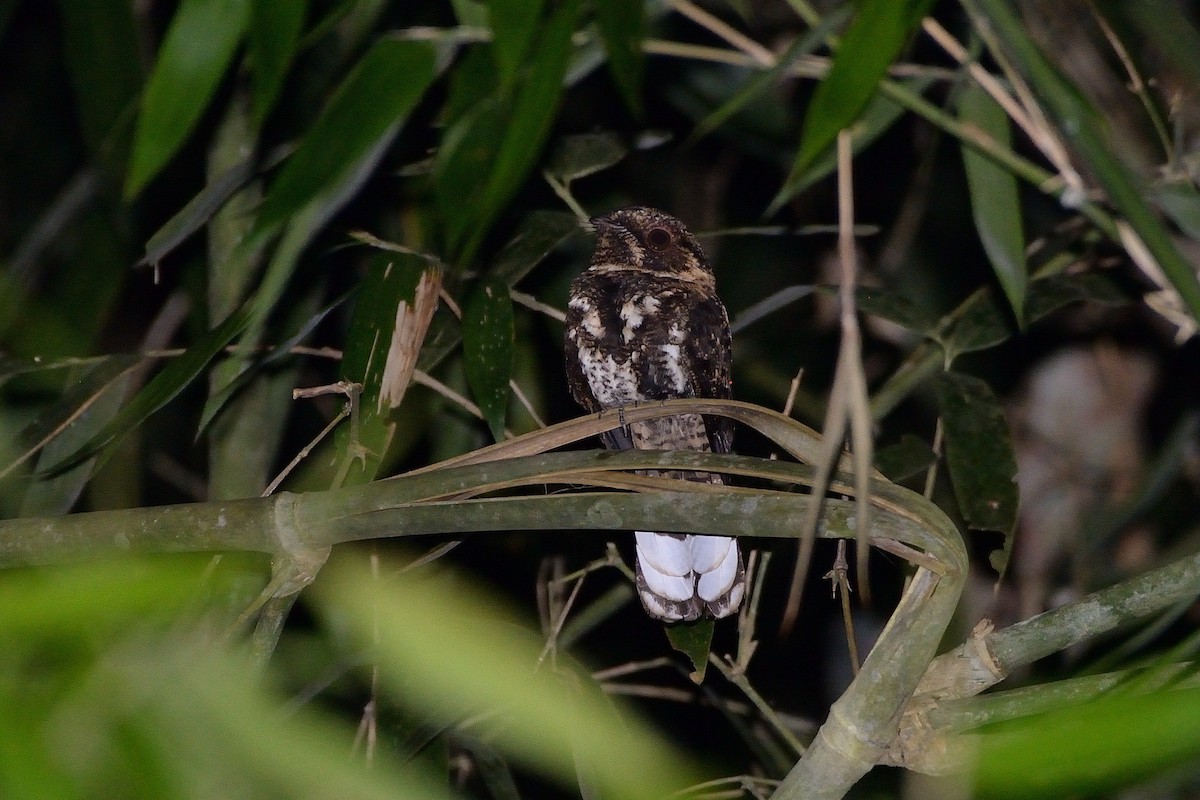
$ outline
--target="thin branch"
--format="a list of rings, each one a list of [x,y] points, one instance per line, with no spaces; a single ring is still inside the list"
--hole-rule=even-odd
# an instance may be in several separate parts
[[[688,0],[668,0],[669,6],[747,55],[761,67],[770,68],[776,65],[776,56],[769,50]]]

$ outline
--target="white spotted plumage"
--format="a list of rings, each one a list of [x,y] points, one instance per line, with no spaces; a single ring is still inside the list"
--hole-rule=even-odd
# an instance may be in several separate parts
[[[715,293],[714,277],[696,240],[678,220],[653,209],[634,207],[592,221],[598,235],[597,251],[589,268],[572,283],[566,323],[567,375],[573,397],[589,411],[678,397],[731,397],[728,315]],[[732,537],[637,531],[635,537],[637,555],[636,574],[638,594],[648,614],[668,622],[726,616],[737,609],[744,593],[744,571],[737,541]],[[605,446],[618,449],[687,450],[729,452],[733,427],[727,419],[684,414],[634,423],[603,435]],[[724,483],[721,475],[699,472],[670,472],[666,476],[701,482]]]

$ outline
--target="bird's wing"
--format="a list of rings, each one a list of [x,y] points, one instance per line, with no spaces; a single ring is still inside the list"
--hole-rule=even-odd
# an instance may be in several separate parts
[[[685,363],[689,365],[691,373],[689,377],[693,396],[703,398],[728,399],[732,398],[731,361],[731,340],[727,312],[722,304],[714,298],[697,304],[691,308],[687,328],[690,334],[685,343],[686,351]],[[718,453],[731,453],[733,433],[733,421],[725,417],[704,417],[712,451]]]

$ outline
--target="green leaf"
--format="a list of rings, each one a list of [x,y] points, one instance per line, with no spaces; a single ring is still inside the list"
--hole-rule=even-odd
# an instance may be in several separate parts
[[[902,117],[906,109],[885,95],[875,94],[859,117],[850,127],[852,138],[852,154],[856,156],[873,143]],[[785,201],[796,196],[833,173],[837,166],[836,148],[827,148],[813,159],[804,169],[790,176],[787,183]],[[900,85],[917,95],[923,94],[934,81],[926,76],[901,81]]]
[[[303,322],[288,338],[281,342],[255,363],[256,368],[244,369],[239,372],[230,370],[234,376],[219,390],[211,392],[202,411],[196,434],[197,438],[204,432],[229,400],[258,377],[258,371],[272,364],[288,358],[294,348],[302,344],[331,312],[343,304],[350,297],[349,293],[338,298]]]
[[[1056,275],[1035,281],[1031,284],[1026,303],[1027,316],[1030,322],[1036,321],[1071,303],[1080,302],[1091,302],[1112,306],[1129,304],[1134,299],[1126,294],[1106,275],[1099,273],[1078,273],[1080,274]]]
[[[446,131],[434,163],[435,197],[445,228],[447,250],[453,251],[455,244],[483,215],[483,194],[480,190],[480,181],[493,169],[508,122],[501,102],[495,97],[480,101],[472,111],[456,121]]]
[[[1193,688],[1171,688],[1149,693],[1114,692],[1084,703],[1066,705],[1048,713],[1021,719],[976,736],[978,759],[973,778],[975,797],[1038,800],[1066,797],[1124,796],[1121,788],[1147,784],[1148,777],[1163,774],[1166,787],[1177,781],[1167,775],[1193,775],[1195,762],[1200,755],[1200,690]]]
[[[969,188],[974,222],[982,244],[999,282],[1019,323],[1024,321],[1025,292],[1028,278],[1025,257],[1025,239],[1017,182],[1014,175],[972,147],[963,144],[961,148]],[[981,88],[973,84],[964,88],[959,97],[959,115],[963,122],[979,130],[1004,147],[1011,147],[1011,135],[1009,121],[1005,111]]]
[[[528,215],[520,224],[515,235],[502,249],[488,272],[490,276],[512,287],[527,275],[552,252],[573,236],[582,236],[582,229],[577,219],[572,215],[564,212],[537,210]]]
[[[249,0],[183,0],[172,20],[145,90],[134,136],[132,157],[124,191],[127,198],[134,198],[178,151],[208,105],[222,77],[227,70],[246,27],[249,14]]]
[[[449,586],[414,574],[399,582],[373,580],[365,571],[335,570],[320,581],[322,615],[349,629],[358,646],[371,645],[381,662],[381,692],[432,719],[455,719],[484,712],[497,723],[489,726],[489,743],[516,764],[522,764],[566,786],[575,787],[581,772],[603,797],[664,797],[697,781],[695,765],[633,712],[599,691],[585,669],[572,669],[567,658],[560,654],[557,666],[538,665],[545,641],[518,622],[497,597],[484,594],[462,579]]]
[[[771,214],[793,195],[792,186],[814,160],[831,146],[840,131],[848,127],[857,119],[876,91],[878,84],[932,4],[932,0],[863,0],[856,16],[841,42],[827,76],[818,86],[807,111],[799,149],[789,176],[780,192],[771,203]]]
[[[513,356],[514,318],[508,287],[500,281],[488,280],[477,286],[468,299],[463,311],[463,338],[464,366],[468,383],[484,417],[497,441],[503,440]]]
[[[1009,429],[999,402],[985,382],[972,376],[948,371],[935,381],[935,392],[944,427],[946,462],[960,511],[968,524],[973,528],[1000,532],[1010,537],[1015,529],[1019,490],[1014,481],[1016,466]]]
[[[251,5],[249,38],[248,43],[251,59],[253,98],[253,117],[256,128],[261,126],[274,106],[296,52],[307,9],[307,0],[250,0]]]
[[[488,273],[493,278],[511,286],[523,278],[552,251],[570,238],[583,235],[575,216],[563,212],[539,210],[527,216],[519,226],[516,234],[501,251]],[[456,349],[461,340],[461,325],[451,313],[443,308],[436,313],[418,362],[419,369],[430,372],[449,354]]]
[[[84,136],[89,148],[102,163],[113,168],[113,174],[122,174],[128,146],[128,129],[124,128],[125,136],[113,136],[114,131],[123,120],[128,125],[127,114],[142,88],[143,72],[138,57],[138,42],[131,4],[125,0],[60,0],[58,7],[63,26],[65,54]]]
[[[497,156],[481,194],[478,216],[469,226],[460,227],[452,241],[456,244],[466,241],[459,254],[463,263],[471,261],[496,215],[517,192],[523,179],[536,161],[557,112],[558,101],[562,92],[564,75],[571,50],[578,0],[569,0],[556,9],[542,29],[526,79],[519,90],[511,117]]]
[[[925,472],[936,462],[937,457],[928,443],[914,435],[905,433],[898,442],[879,449],[875,452],[874,463],[875,467],[892,481],[898,483]]]
[[[441,111],[446,129],[455,128],[459,121],[476,113],[481,104],[498,102],[500,94],[495,61],[490,44],[478,43],[465,48],[449,73],[447,95]],[[449,136],[447,132],[439,149],[438,157]]]
[[[258,222],[258,230],[264,230],[284,221],[327,190],[332,185],[353,176],[363,180],[399,131],[409,113],[423,95],[435,76],[435,49],[430,43],[408,40],[382,39],[373,46],[338,88],[291,158],[286,162],[263,204]]]
[[[602,171],[618,163],[626,156],[628,149],[617,135],[610,132],[571,135],[563,137],[557,144],[545,167],[547,173],[565,183]]]
[[[943,346],[950,362],[962,354],[990,348],[1007,340],[1016,333],[1012,318],[994,291],[985,288],[977,291],[961,305],[955,318],[935,336]],[[1106,276],[1093,273],[1082,273],[1075,275],[1056,275],[1036,280],[1030,284],[1025,303],[1027,321],[1031,324],[1071,303],[1088,301],[1111,305],[1120,305],[1130,301]]]
[[[506,93],[514,84],[517,73],[524,60],[541,21],[544,0],[488,0],[488,21],[493,34],[492,48],[500,74],[500,85]]]
[[[258,167],[254,158],[247,158],[239,164],[233,166],[215,178],[190,200],[152,235],[146,242],[144,255],[138,262],[138,266],[159,264],[162,259],[191,236],[205,227],[213,216],[232,196],[255,176]]]
[[[934,322],[927,311],[908,298],[903,292],[895,289],[884,289],[865,287],[856,290],[856,303],[864,313],[880,317],[910,330],[921,333],[929,333],[934,327]],[[836,292],[830,288],[825,290],[831,295]]]
[[[702,683],[706,672],[713,634],[715,629],[714,620],[704,619],[696,622],[668,625],[663,626],[672,648],[686,656],[694,667],[689,676],[696,685]]]
[[[697,123],[688,139],[695,140],[701,138],[719,127],[750,103],[756,100],[769,89],[788,76],[794,63],[802,57],[810,54],[823,45],[832,32],[840,27],[849,15],[851,7],[847,4],[834,10],[823,18],[820,25],[807,31],[781,54],[769,70],[753,72],[742,88],[719,107]]]
[[[642,45],[646,30],[645,7],[644,0],[606,0],[595,4],[595,20],[608,57],[608,66],[623,100],[634,115],[640,117],[642,113],[641,90],[644,58]]]
[[[121,411],[118,415],[77,451],[43,470],[41,474],[56,475],[86,460],[117,440],[125,436],[175,397],[196,379],[211,360],[227,346],[248,324],[250,317],[248,308],[243,307],[205,335],[180,356],[171,360]]]
[[[81,447],[116,416],[123,402],[132,370],[143,362],[140,356],[113,356],[104,360],[72,382],[62,396],[21,433],[19,440],[35,448],[41,446],[39,463],[43,465],[56,463]],[[30,517],[62,515],[69,512],[93,473],[94,463],[84,462],[58,475],[33,480],[22,502],[20,516]]]
[[[1160,206],[1170,217],[1184,234],[1195,240],[1200,242],[1200,194],[1194,184],[1188,181],[1178,180],[1160,184],[1154,188],[1152,195]]]
[[[1034,91],[1049,112],[1060,132],[1107,194],[1109,202],[1119,210],[1183,300],[1184,304],[1194,319],[1200,320],[1200,281],[1192,264],[1177,248],[1170,235],[1147,201],[1148,189],[1117,156],[1096,112],[1082,94],[1052,65],[1036,43],[1030,39],[1024,23],[1007,0],[965,0],[964,4],[982,27],[998,42],[1029,81]]]
[[[459,25],[484,28],[488,26],[488,7],[479,0],[451,0],[451,4]]]
[[[362,385],[359,402],[357,431],[345,426],[339,430],[339,452],[344,458],[357,460],[341,483],[348,484],[373,479],[383,461],[395,432],[394,411],[398,408],[408,386],[438,299],[442,269],[440,264],[420,255],[397,253],[380,253],[372,259],[358,294],[346,341],[341,368],[342,378]],[[358,442],[349,441],[356,434]]]

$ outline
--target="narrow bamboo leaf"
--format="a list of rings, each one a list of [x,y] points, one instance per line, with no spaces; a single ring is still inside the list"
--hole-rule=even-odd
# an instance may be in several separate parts
[[[307,9],[307,0],[251,0],[250,27],[248,42],[251,59],[253,98],[253,116],[256,127],[261,126],[272,109],[283,85],[292,59],[296,52]]]
[[[43,470],[42,474],[55,475],[78,464],[95,455],[110,444],[126,435],[175,397],[195,379],[215,356],[243,330],[250,318],[246,307],[233,314],[217,327],[207,333],[180,356],[171,360],[121,411],[118,416],[106,425],[82,447],[69,456]]]
[[[508,287],[500,281],[490,280],[478,285],[468,299],[463,311],[463,340],[464,366],[469,386],[496,440],[503,441],[513,356],[514,318]]]
[[[138,41],[132,6],[125,0],[92,0],[86,3],[75,0],[60,0],[57,5],[62,22],[65,45],[63,49],[70,75],[84,137],[91,151],[105,164],[123,172],[129,137],[112,137],[113,131],[142,89],[143,73],[138,57]]]
[[[483,194],[480,190],[480,180],[493,169],[508,121],[504,108],[498,98],[489,98],[477,104],[473,111],[460,118],[447,129],[434,163],[435,197],[445,228],[447,249],[451,251],[471,227],[478,225],[483,213]]]
[[[56,401],[44,410],[17,435],[14,447],[14,458],[0,469],[0,478],[4,477],[60,436],[84,412],[97,402],[108,387],[121,378],[143,361],[140,356],[126,355],[107,356],[97,364],[84,363],[72,368],[67,381],[67,387]],[[79,442],[66,452],[76,449],[84,442]],[[49,463],[57,459],[44,459]]]
[[[627,155],[628,149],[617,135],[610,132],[571,135],[563,137],[557,144],[545,168],[550,175],[565,183],[602,171],[620,162]]]
[[[380,253],[371,260],[352,315],[341,367],[341,377],[363,386],[359,399],[357,430],[339,429],[339,452],[345,458],[357,458],[358,462],[342,482],[350,484],[373,479],[386,454],[395,430],[394,411],[399,407],[408,386],[438,300],[442,269],[440,264],[420,255],[396,253]],[[358,442],[349,441],[356,434]]]
[[[468,116],[474,115],[482,104],[499,102],[501,95],[491,44],[481,43],[466,48],[455,62],[447,77],[448,84],[447,95],[441,111],[445,127],[450,129],[456,127],[458,122]],[[439,154],[449,136],[449,129],[439,149]]]
[[[255,232],[239,245],[232,258],[247,259],[290,218],[271,258],[258,291],[250,302],[250,316],[243,342],[258,344],[267,321],[291,279],[303,253],[311,240],[361,187],[382,158],[412,105],[423,91],[433,77],[433,49],[425,43],[383,40],[372,48],[338,90],[296,154],[307,149],[308,154],[298,163],[293,157],[277,181],[260,214]],[[354,115],[360,109],[377,124],[387,121],[376,110],[359,108],[369,99],[384,96],[393,104],[392,123],[374,131],[374,136],[349,135],[353,142],[339,142],[329,147],[333,157],[321,153],[322,143],[316,136],[323,129],[328,136],[347,127],[355,128]],[[208,399],[202,418],[211,420],[231,393],[224,387]],[[390,70],[399,68],[411,78],[405,91],[393,96],[387,85],[395,82]],[[323,173],[321,182],[313,183],[312,177],[296,171],[306,164]],[[271,203],[276,198],[275,210],[268,215],[265,206]]]
[[[838,133],[856,120],[874,94],[880,81],[932,4],[932,0],[863,0],[854,20],[842,40],[828,74],[817,88],[806,114],[800,145],[790,175],[771,205],[771,214],[794,194],[792,185],[814,160],[832,145]]]
[[[407,116],[433,80],[435,73],[435,49],[428,42],[383,39],[375,44],[338,88],[291,158],[286,162],[263,204],[258,223],[259,229],[266,229],[283,221],[347,176],[373,167],[381,152],[395,137]]]
[[[1028,79],[1039,98],[1049,111],[1058,129],[1082,159],[1108,196],[1109,200],[1123,215],[1182,298],[1187,309],[1194,319],[1200,320],[1200,281],[1192,264],[1179,251],[1162,222],[1151,209],[1146,198],[1149,192],[1114,152],[1096,112],[1078,90],[1054,67],[1036,44],[1030,39],[1023,23],[1007,0],[965,0],[964,4],[996,38]]]
[[[810,54],[823,44],[834,31],[840,28],[850,14],[851,6],[847,4],[834,10],[823,18],[820,25],[807,31],[781,54],[770,69],[753,73],[742,89],[727,100],[718,108],[697,123],[689,138],[693,140],[701,138],[719,127],[747,105],[755,100],[789,74],[794,63],[803,56]]]
[[[850,127],[852,134],[852,152],[856,156],[868,147],[887,131],[903,116],[905,109],[891,99],[881,94],[875,94],[859,117]],[[795,197],[819,181],[835,172],[837,160],[836,148],[827,148],[818,155],[803,169],[789,177],[787,198]],[[934,81],[927,77],[916,77],[899,82],[910,92],[921,95]]]
[[[489,275],[512,287],[531,272],[547,255],[573,236],[582,236],[582,229],[578,221],[573,215],[563,212],[540,210],[533,212],[522,221],[514,237],[503,247],[489,271]]]
[[[256,362],[256,369],[244,369],[233,378],[221,389],[211,394],[207,400],[197,427],[196,438],[200,437],[229,400],[256,377],[258,371],[289,356],[293,348],[303,343],[329,314],[348,300],[351,293],[347,293],[338,298],[306,320],[294,333]]]
[[[975,149],[964,144],[962,150],[975,226],[986,254],[1019,324],[1024,325],[1024,303],[1028,277],[1025,256],[1025,240],[1017,182],[1014,175]],[[963,122],[978,129],[1003,146],[1011,146],[1011,133],[1007,113],[981,88],[973,84],[962,90],[959,99],[959,115]]]
[[[511,287],[523,278],[552,251],[573,236],[581,236],[582,232],[575,217],[563,212],[540,210],[534,212],[524,219],[514,237],[502,250],[487,274]],[[440,364],[446,356],[455,350],[461,341],[461,325],[454,316],[443,308],[436,311],[418,361],[418,367],[428,372]]]
[[[644,59],[642,45],[646,30],[645,7],[643,0],[607,0],[595,4],[595,18],[607,56],[608,66],[623,100],[634,115],[638,117],[642,115],[641,89]]]
[[[257,173],[254,159],[247,159],[241,163],[229,168],[198,193],[154,233],[145,243],[145,255],[138,261],[137,266],[156,265],[189,237],[203,228],[213,216],[235,192],[247,183]]]
[[[556,114],[566,68],[571,51],[578,0],[568,0],[556,9],[542,29],[530,64],[528,76],[519,90],[509,124],[493,167],[482,192],[479,217],[466,232],[470,237],[461,252],[462,261],[470,262],[495,216],[515,193],[539,154]]]
[[[694,683],[701,684],[705,676],[715,626],[713,620],[705,619],[697,622],[664,626],[665,633],[672,647],[688,658],[694,668],[689,676]]]
[[[1011,537],[1015,528],[1019,492],[1015,483],[1016,465],[1009,429],[1002,408],[988,385],[978,378],[955,372],[946,372],[935,383],[935,392],[944,426],[946,462],[961,513],[970,527],[999,532]]]
[[[1200,83],[1200,66],[1197,62],[1196,53],[1200,51],[1200,33],[1197,29],[1194,15],[1195,9],[1187,5],[1178,6],[1170,3],[1134,2],[1121,2],[1117,0],[1108,0],[1100,5],[1106,14],[1114,14],[1128,18],[1142,33],[1146,42],[1152,42],[1156,55],[1169,61],[1173,67],[1187,76],[1187,80],[1194,86]]]
[[[43,448],[39,457],[39,464],[54,464],[84,445],[118,414],[129,384],[131,369],[142,360],[135,356],[125,356],[103,362],[87,374],[75,388],[85,393],[82,404],[72,409],[69,420],[62,420],[56,436]],[[56,516],[68,513],[75,504],[94,471],[95,459],[90,459],[58,474],[33,480],[22,501],[20,517]]]
[[[1158,185],[1152,193],[1157,202],[1183,232],[1192,239],[1200,241],[1200,194],[1193,183],[1186,181],[1173,181]]]
[[[493,51],[500,74],[500,85],[506,92],[514,85],[517,74],[533,41],[541,19],[544,0],[488,0],[488,20],[493,36],[492,41]]]
[[[183,0],[172,20],[144,92],[141,111],[135,130],[130,168],[125,185],[125,195],[132,199],[168,163],[182,145],[205,109],[228,67],[245,30],[249,14],[249,0]]]

